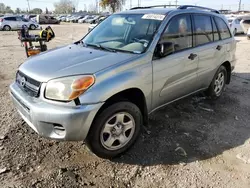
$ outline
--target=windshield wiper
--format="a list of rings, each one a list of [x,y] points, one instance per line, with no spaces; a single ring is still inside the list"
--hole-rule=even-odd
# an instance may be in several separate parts
[[[89,44],[85,43],[84,44],[85,46],[89,46],[96,47],[100,49],[112,52],[116,52],[116,50],[114,49],[109,48],[101,45],[102,44],[97,44],[87,43]]]
[[[116,51],[118,51],[126,53],[138,54],[142,54],[141,53],[140,51],[131,51],[120,49],[116,49]]]

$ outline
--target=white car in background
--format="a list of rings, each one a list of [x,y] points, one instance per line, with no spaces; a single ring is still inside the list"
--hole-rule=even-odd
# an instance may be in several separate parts
[[[24,26],[27,26],[29,29],[34,30],[40,27],[37,23],[30,20],[28,20],[20,16],[5,16],[0,18],[0,30],[4,30],[7,31],[21,29],[23,25]]]
[[[244,33],[244,31],[240,23],[241,19],[236,17],[232,17],[228,18],[228,20],[230,28],[232,31],[234,35],[238,33]]]
[[[87,15],[83,18],[78,20],[78,23],[84,23],[89,17],[89,15]]]

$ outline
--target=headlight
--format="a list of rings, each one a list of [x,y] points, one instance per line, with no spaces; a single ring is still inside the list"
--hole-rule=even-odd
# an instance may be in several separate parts
[[[95,80],[94,76],[90,75],[81,76],[83,75],[79,76],[74,76],[61,78],[52,80],[48,82],[46,88],[45,93],[45,97],[49,99],[64,101],[70,101],[75,99],[85,92],[88,89],[94,84]]]

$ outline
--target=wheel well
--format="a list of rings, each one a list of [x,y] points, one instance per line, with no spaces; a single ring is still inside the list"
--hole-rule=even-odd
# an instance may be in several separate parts
[[[231,80],[231,66],[230,62],[226,61],[228,62],[225,62],[221,65],[224,66],[226,68],[227,72],[227,82],[225,83],[229,84]]]
[[[120,92],[116,94],[109,98],[99,110],[96,115],[96,116],[109,106],[115,103],[123,101],[128,101],[134,103],[140,110],[142,114],[143,118],[143,124],[146,125],[148,124],[148,112],[145,97],[143,93],[140,89],[135,88],[131,88]]]

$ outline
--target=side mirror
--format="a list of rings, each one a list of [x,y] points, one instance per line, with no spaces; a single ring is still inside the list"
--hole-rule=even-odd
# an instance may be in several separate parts
[[[165,42],[157,44],[155,54],[156,52],[156,56],[160,58],[165,57],[168,55],[172,54],[175,50],[175,46],[174,43],[170,42]]]

